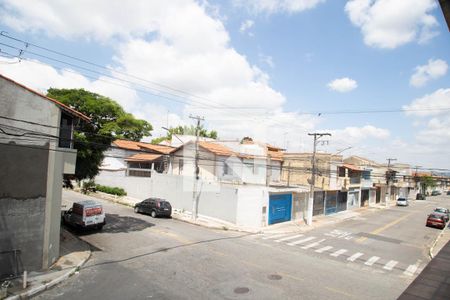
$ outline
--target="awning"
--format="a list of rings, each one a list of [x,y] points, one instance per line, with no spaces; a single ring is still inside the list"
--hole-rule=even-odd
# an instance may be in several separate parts
[[[162,157],[162,155],[155,154],[139,153],[126,158],[125,161],[132,162],[149,162],[154,161]]]
[[[357,166],[349,164],[343,164],[342,167],[352,170],[357,171],[361,171],[361,169]]]

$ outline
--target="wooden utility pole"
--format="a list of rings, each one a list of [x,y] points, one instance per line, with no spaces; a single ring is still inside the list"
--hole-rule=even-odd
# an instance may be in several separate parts
[[[317,143],[320,138],[324,136],[331,136],[331,134],[329,133],[308,133],[309,136],[314,136],[313,152],[312,159],[312,175],[310,183],[310,193],[308,201],[307,220],[307,225],[312,225],[313,207],[314,196],[315,186],[316,163],[316,159],[315,159]]]
[[[194,116],[190,115],[189,118],[197,120],[196,129],[195,151],[195,166],[194,170],[193,191],[193,200],[192,215],[192,219],[195,221],[197,218],[198,198],[197,200],[197,188],[199,177],[199,165],[198,167],[199,159],[199,151],[198,144],[199,142],[200,124],[201,121],[204,121],[204,118],[199,116]]]

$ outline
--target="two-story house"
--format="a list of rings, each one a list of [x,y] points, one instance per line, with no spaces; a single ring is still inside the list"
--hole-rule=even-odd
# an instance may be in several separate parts
[[[0,168],[0,277],[18,274],[24,270],[33,271],[48,268],[59,256],[61,203],[62,193],[63,174],[75,174],[76,152],[73,148],[73,128],[81,122],[90,122],[88,117],[61,103],[0,74]]]

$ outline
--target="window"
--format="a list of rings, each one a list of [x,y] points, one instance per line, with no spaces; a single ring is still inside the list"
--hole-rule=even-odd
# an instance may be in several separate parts
[[[232,175],[232,171],[228,164],[225,162],[224,161],[223,171],[223,175]]]
[[[72,142],[72,138],[73,138],[72,134],[73,130],[73,121],[72,117],[66,114],[62,113],[61,116],[60,128],[59,135],[59,140],[58,147],[65,148],[72,148],[73,143]]]

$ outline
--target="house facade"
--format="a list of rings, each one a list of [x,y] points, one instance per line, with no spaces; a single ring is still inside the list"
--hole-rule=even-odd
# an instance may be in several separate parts
[[[18,274],[24,270],[33,271],[48,268],[59,256],[61,202],[63,174],[75,174],[76,151],[73,147],[73,128],[81,122],[90,122],[89,118],[65,105],[4,76],[0,74],[0,152],[1,177],[0,187],[0,277]]]

